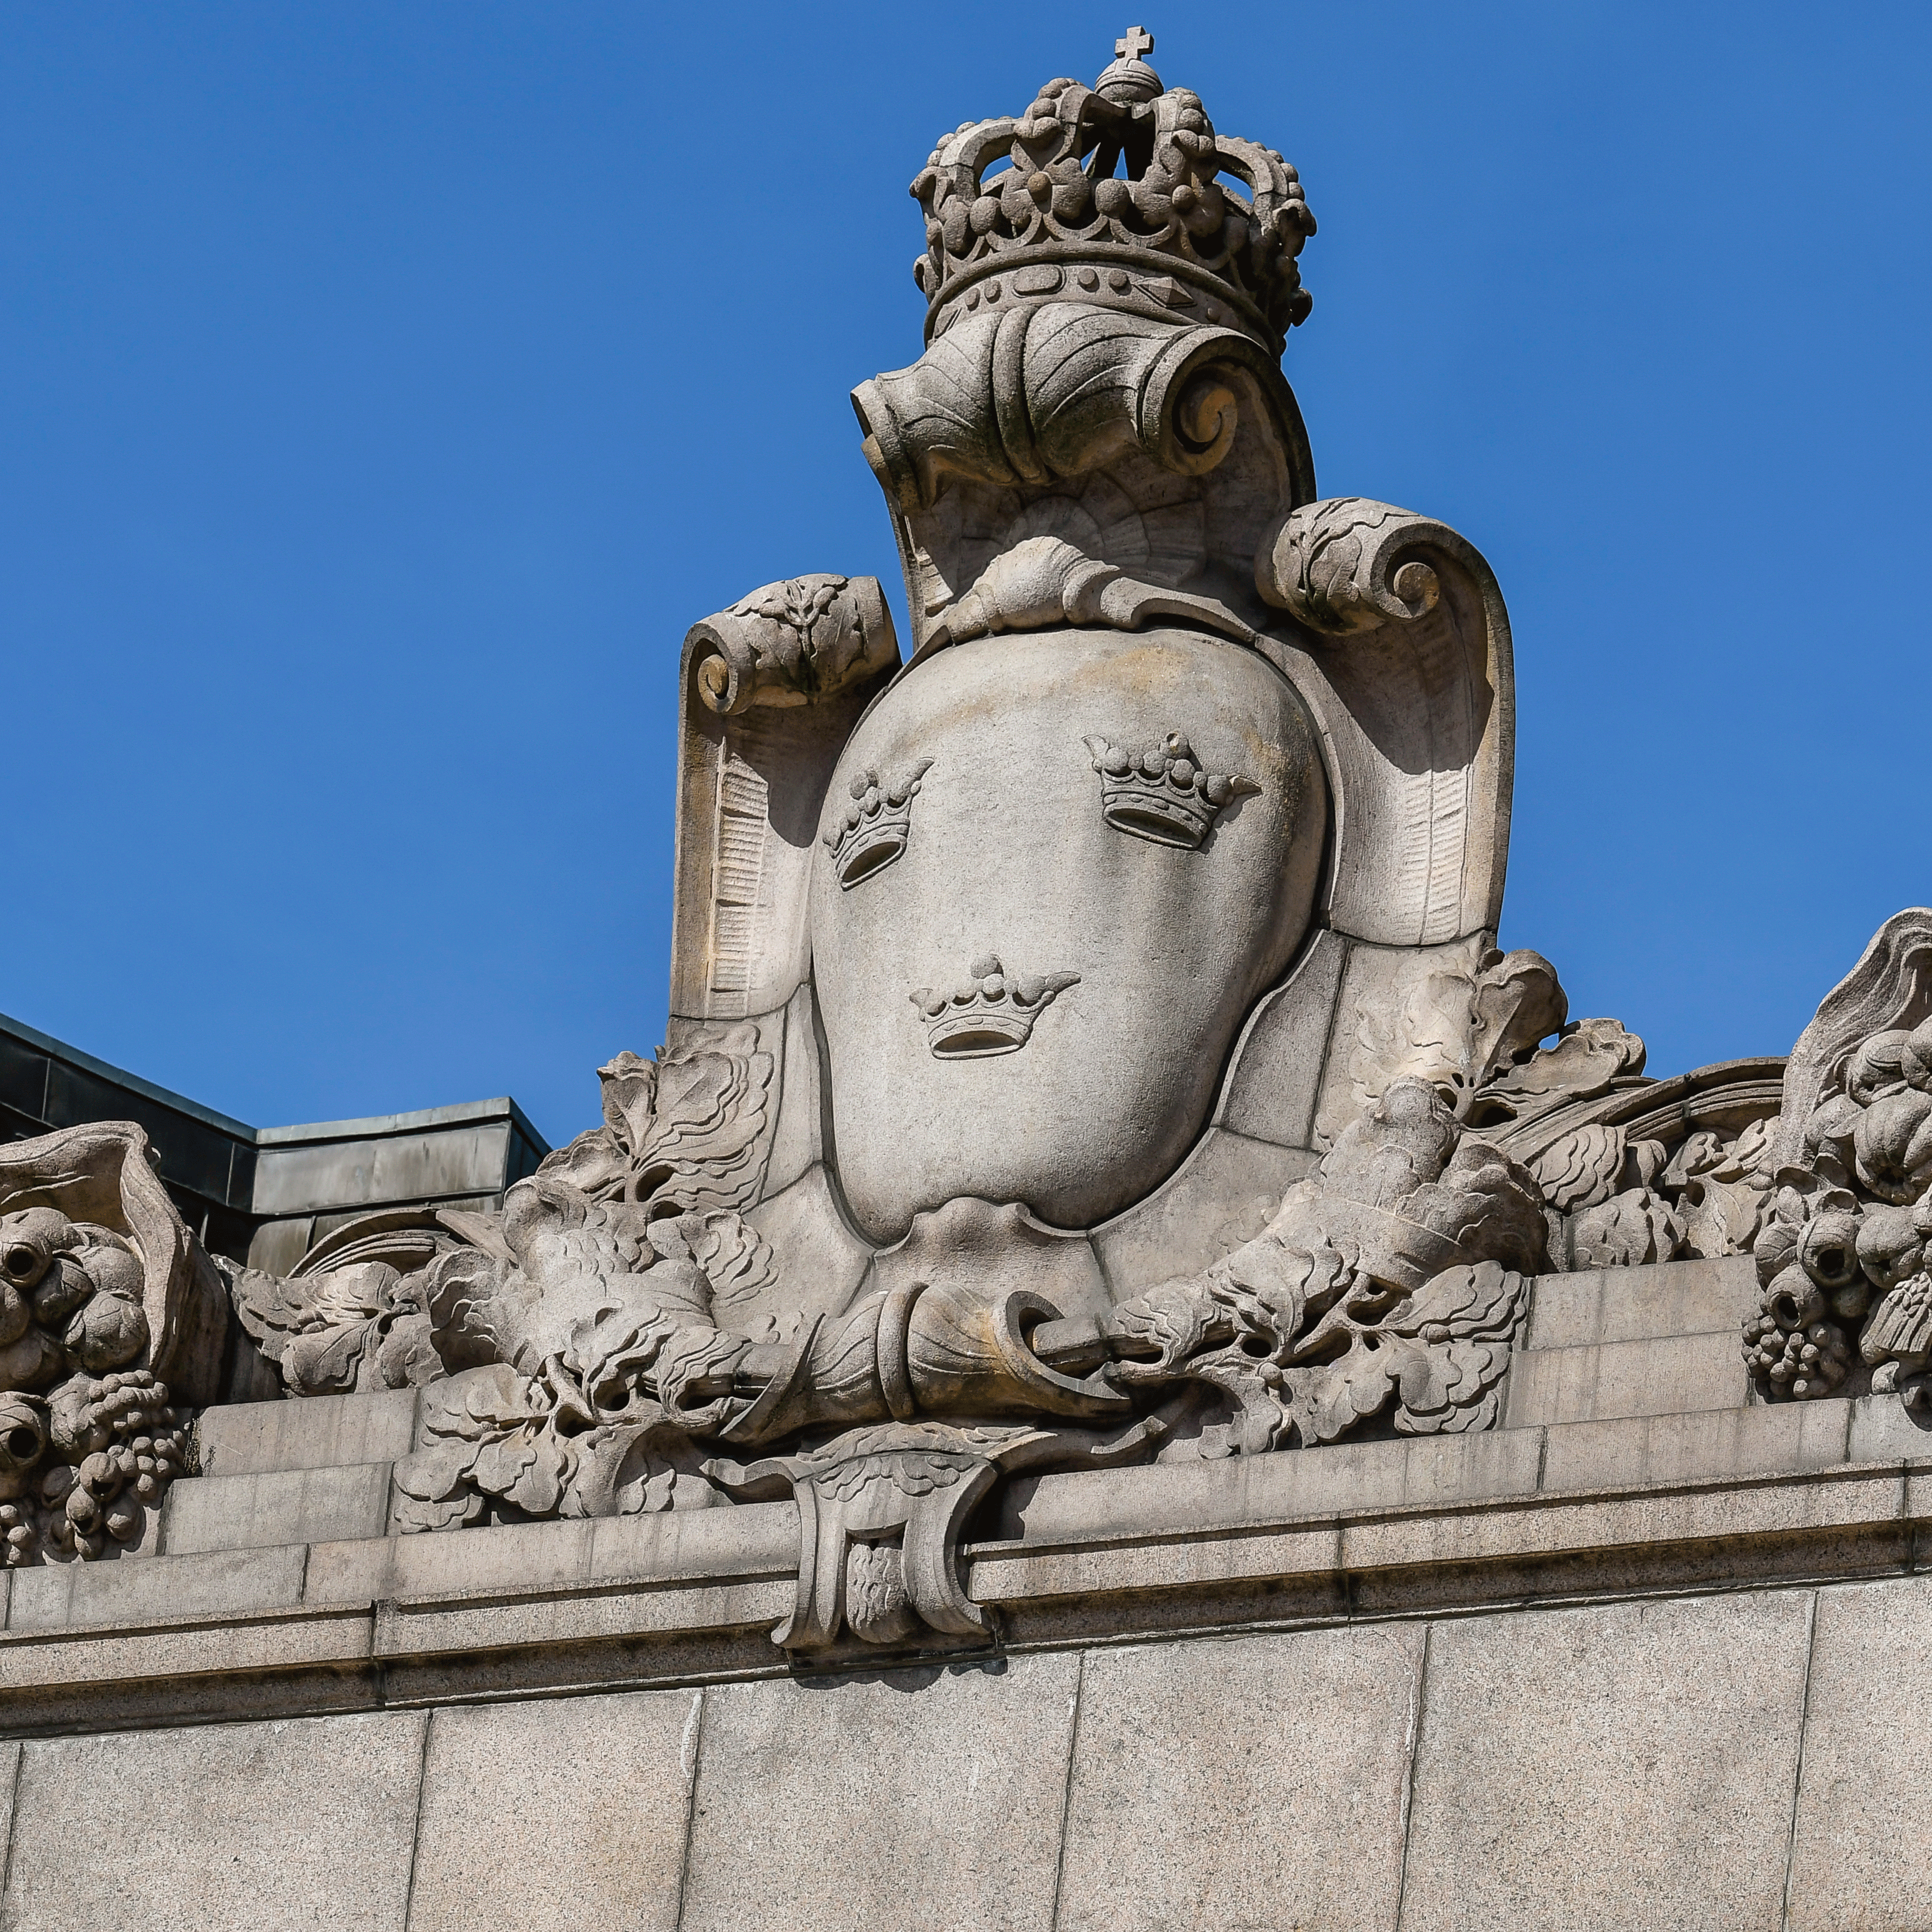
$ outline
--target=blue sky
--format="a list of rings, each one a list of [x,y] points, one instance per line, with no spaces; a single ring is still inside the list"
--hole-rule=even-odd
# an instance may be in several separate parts
[[[0,1010],[239,1117],[266,1125],[514,1094],[555,1140],[594,1118],[597,1062],[659,1039],[666,1001],[676,650],[688,624],[773,578],[823,568],[898,580],[889,531],[846,400],[851,386],[918,352],[920,218],[904,188],[941,131],[1025,104],[1047,77],[1096,74],[1130,16],[1082,5],[1005,10],[464,4],[16,4],[0,15],[0,611],[10,703],[4,871],[14,910]],[[1785,1048],[1888,914],[1932,896],[1924,800],[1928,254],[1928,12],[1923,8],[1391,4],[1143,11],[1165,78],[1198,91],[1218,128],[1277,146],[1299,166],[1322,227],[1302,260],[1316,306],[1285,364],[1310,426],[1322,494],[1376,496],[1450,521],[1490,556],[1511,607],[1521,702],[1514,841],[1503,938],[1554,961],[1577,1014],[1612,1013],[1648,1040],[1653,1072]]]

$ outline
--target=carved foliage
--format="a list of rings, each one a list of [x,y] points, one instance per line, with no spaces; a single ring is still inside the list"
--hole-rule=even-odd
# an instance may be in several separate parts
[[[1932,1397],[1932,1018],[1879,1027],[1855,1040],[1843,1038],[1844,1016],[1911,1018],[1927,1004],[1910,939],[1927,915],[1912,912],[1889,922],[1851,978],[1825,1002],[1792,1059],[1798,1073],[1778,1126],[1778,1148],[1796,1157],[1778,1169],[1768,1216],[1754,1245],[1762,1292],[1759,1312],[1744,1324],[1744,1357],[1768,1396],[1804,1400],[1829,1394],[1844,1384],[1858,1357],[1871,1368],[1874,1391],[1899,1390],[1910,1407],[1925,1408]]]
[[[546,1336],[562,1345],[585,1294],[592,1297],[674,1256],[728,1307],[753,1301],[775,1277],[772,1252],[736,1212],[754,1198],[773,1063],[748,1024],[718,1030],[709,1042],[646,1061],[626,1052],[600,1070],[605,1123],[544,1160],[536,1181],[513,1190],[502,1224],[453,1216],[430,1238],[431,1258],[405,1271],[378,1256],[281,1278],[250,1270],[230,1270],[232,1292],[241,1319],[296,1394],[324,1394],[427,1384],[451,1372],[534,1352],[529,1366],[542,1361]],[[666,1293],[667,1274],[652,1285],[655,1296]]]
[[[1552,1141],[1532,1162],[1552,1218],[1552,1259],[1558,1268],[1582,1269],[1642,1264],[1685,1257],[1714,1258],[1750,1251],[1767,1209],[1772,1184],[1770,1160],[1773,1123],[1761,1118],[1733,1132],[1692,1130],[1672,1148],[1654,1137],[1632,1139],[1617,1125],[1587,1121]]]
[[[686,1208],[743,1208],[756,1196],[760,1138],[766,1118],[774,1060],[758,1048],[756,1027],[746,1024],[716,1029],[704,1044],[661,1053],[649,1063],[627,1051],[600,1069],[604,1123],[547,1158],[538,1170],[596,1201],[616,1200],[651,1207],[663,1201]]]
[[[1496,1150],[1463,1133],[1439,1096],[1421,1081],[1402,1079],[1341,1138],[1313,1177],[1292,1188],[1268,1230],[1200,1276],[1164,1285],[1120,1305],[1112,1318],[1124,1358],[1116,1372],[1124,1382],[1204,1381],[1220,1389],[1234,1406],[1233,1421],[1210,1433],[1208,1454],[1247,1453],[1335,1439],[1367,1419],[1390,1411],[1399,1433],[1450,1432],[1493,1425],[1498,1385],[1528,1302],[1526,1277],[1542,1263],[1546,1230],[1532,1177]]]
[[[392,1263],[374,1258],[304,1277],[282,1278],[253,1269],[226,1268],[237,1313],[264,1354],[278,1366],[289,1392],[297,1396],[361,1392],[419,1384],[443,1372],[430,1339],[419,1272],[405,1274]]]
[[[424,1390],[422,1425],[427,1446],[396,1466],[398,1518],[404,1531],[447,1528],[489,1518],[498,1521],[647,1513],[704,1506],[718,1497],[700,1472],[691,1438],[654,1403],[638,1402],[631,1414],[608,1417],[596,1412],[567,1370],[533,1378],[522,1376],[504,1363],[471,1368]]]
[[[1436,1089],[1458,1120],[1484,1129],[1521,1124],[1570,1100],[1601,1092],[1619,1078],[1642,1072],[1644,1044],[1613,1019],[1591,1019],[1566,1024],[1567,1000],[1553,968],[1540,955],[1526,950],[1502,954],[1478,934],[1442,952],[1442,960],[1395,1011],[1364,1010],[1349,1070],[1358,1102],[1366,1106],[1399,1078],[1423,1079]]]

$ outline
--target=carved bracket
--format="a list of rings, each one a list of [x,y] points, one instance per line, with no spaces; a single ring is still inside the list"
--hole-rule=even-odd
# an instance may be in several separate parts
[[[797,1591],[793,1612],[772,1632],[773,1643],[796,1653],[836,1651],[848,1634],[868,1646],[889,1646],[938,1638],[984,1642],[993,1635],[986,1612],[967,1595],[959,1575],[959,1542],[974,1511],[1002,1474],[1048,1463],[1097,1467],[1144,1453],[1168,1433],[1168,1419],[1157,1416],[1109,1434],[1018,1424],[894,1423],[853,1430],[819,1448],[746,1466],[718,1460],[704,1466],[710,1479],[746,1501],[794,1496],[800,1513],[800,1538]]]
[[[748,1496],[790,1490],[800,1509],[800,1545],[796,1600],[792,1614],[772,1634],[773,1642],[789,1650],[817,1651],[832,1647],[846,1630],[868,1645],[901,1643],[922,1627],[947,1636],[974,1638],[987,1634],[985,1613],[967,1597],[957,1576],[956,1550],[965,1520],[998,1478],[999,1454],[1040,1434],[1024,1427],[957,1429],[937,1424],[893,1424],[852,1432],[816,1452],[768,1459],[746,1468],[725,1461],[708,1464],[706,1472],[728,1490]]]

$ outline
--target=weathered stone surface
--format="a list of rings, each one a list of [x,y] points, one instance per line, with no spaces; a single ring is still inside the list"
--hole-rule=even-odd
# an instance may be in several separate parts
[[[1231,1592],[1252,1607],[1254,1585],[1268,1586],[1269,1608],[1290,1615],[1310,1607],[1325,1615],[1342,1601],[1334,1584],[1341,1567],[1342,1531],[1332,1520],[1278,1528],[1264,1526],[1240,1536],[1126,1538],[1094,1544],[995,1545],[981,1550],[970,1563],[970,1590],[975,1602],[1034,1611],[1045,1606],[1064,1607],[1104,1592],[1126,1591],[1161,1596],[1163,1607],[1153,1614],[1158,1628],[1195,1626],[1190,1598]]]
[[[670,1033],[674,1046],[686,1028],[779,1013],[812,973],[806,913],[817,844],[816,823],[836,759],[867,704],[898,664],[898,647],[889,608],[877,580],[819,573],[761,587],[688,632],[682,662],[678,851],[673,923]]]
[[[682,1925],[686,1932],[738,1932],[754,1924],[774,1932],[819,1932],[833,1924],[852,1932],[991,1932],[1048,1926],[1078,1665],[1072,1655],[1013,1658],[1001,1665],[940,1664],[854,1678],[721,1685],[706,1694]],[[797,1847],[796,1855],[744,1856],[747,1846]]]
[[[1092,1652],[1084,1665],[1056,1925],[1063,1932],[1220,1932],[1233,1927],[1389,1928],[1396,1923],[1410,1759],[1424,1645],[1419,1627],[1398,1625]],[[1213,1746],[1203,1753],[1163,1748],[1160,1741],[1199,1732],[1204,1713],[1212,1712]]]
[[[1550,1426],[1540,1486],[1547,1491],[1637,1487],[1649,1484],[1826,1468],[1846,1460],[1850,1404],[1826,1401],[1816,1404],[1749,1407],[1558,1424]]]
[[[783,1192],[814,1165],[828,1159],[827,1094],[813,991],[808,985],[800,986],[788,1005],[784,1018],[782,1077],[777,1119],[762,1191],[768,1200]]]
[[[391,1466],[386,1462],[233,1476],[193,1478],[177,1485],[170,1496],[163,1523],[162,1549],[169,1555],[382,1535],[386,1528]]]
[[[836,1314],[847,1307],[858,1294],[871,1266],[873,1251],[853,1232],[838,1209],[824,1166],[815,1163],[800,1180],[752,1210],[746,1219],[782,1257],[780,1281],[784,1291],[807,1316]]]
[[[202,1476],[226,1477],[394,1461],[411,1453],[416,1400],[416,1390],[406,1388],[367,1394],[311,1397],[298,1402],[250,1402],[205,1410],[196,1420],[195,1437]]]
[[[1282,974],[1306,927],[1327,812],[1325,782],[1304,707],[1290,686],[1258,656],[1175,629],[1129,638],[1091,629],[980,640],[915,666],[870,712],[844,752],[831,797],[842,799],[846,773],[933,755],[918,803],[920,849],[855,891],[841,890],[823,854],[812,904],[816,986],[830,1052],[841,1180],[860,1226],[881,1245],[902,1237],[914,1216],[963,1194],[1026,1202],[1054,1226],[1083,1228],[1120,1210],[1166,1178],[1205,1123],[1227,1048],[1254,999]],[[1081,746],[1083,734],[1128,742],[1154,726],[1184,731],[1214,769],[1238,771],[1260,787],[1216,825],[1211,850],[1191,850],[1124,835],[1104,817],[1102,786]],[[980,958],[997,960],[1019,997],[1041,975],[1074,974],[1017,1048],[968,1058],[928,1039],[914,1000],[923,987],[946,1007]],[[1025,809],[992,813],[986,806],[1000,797],[1024,798]],[[995,734],[978,727],[990,710],[1001,718]]]
[[[1211,1127],[1177,1172],[1150,1196],[1094,1231],[1094,1244],[1115,1295],[1122,1298],[1158,1282],[1196,1271],[1259,1233],[1278,1209],[1283,1194],[1315,1166],[1316,1157],[1310,1150],[1279,1147]]]
[[[446,1538],[377,1534],[352,1540],[317,1539],[309,1547],[302,1589],[303,1600],[310,1603],[366,1602],[405,1596],[451,1594],[512,1584],[527,1589],[558,1587],[588,1580],[592,1525],[586,1520],[500,1526],[466,1532],[459,1543]]]
[[[1748,1384],[1734,1330],[1560,1348],[1518,1350],[1510,1370],[1504,1426],[1518,1427],[1648,1415],[1688,1413],[1742,1406],[1748,1399]]]
[[[1754,1264],[1748,1255],[1714,1260],[1690,1260],[1634,1268],[1590,1270],[1538,1278],[1525,1346],[1532,1349],[1552,1348],[1696,1334],[1722,1333],[1735,1338],[1741,1322],[1756,1304],[1757,1287]]]
[[[695,1769],[703,1693],[692,1690],[437,1710],[430,1719],[407,1932],[470,1932],[491,1923],[530,1932],[570,1932],[599,1925],[674,1932],[678,1916],[691,1778]]]
[[[204,1721],[208,1710],[203,1685],[217,1680],[249,1681],[262,1672],[286,1672],[297,1678],[319,1666],[326,1676],[362,1668],[372,1654],[373,1621],[367,1605],[292,1612],[281,1607],[247,1612],[210,1612],[130,1623],[10,1633],[0,1646],[0,1690],[16,1708],[42,1712],[40,1728],[67,1729],[74,1723],[83,1693],[103,1692],[86,1705],[94,1727],[107,1730],[128,1722],[130,1702],[152,1690],[155,1708],[170,1720]],[[256,1714],[256,1699],[216,1699],[218,1715]],[[344,1700],[333,1696],[313,1700],[298,1696],[295,1706],[304,1710],[334,1711]]]
[[[1536,1490],[1544,1444],[1540,1431],[1528,1429],[1332,1445],[1282,1456],[1188,1461],[1106,1472],[1022,1478],[1010,1486],[1002,1508],[1001,1534],[1048,1540],[1200,1532],[1300,1516],[1395,1507],[1426,1508],[1460,1499],[1531,1493]]]
[[[1845,1405],[1850,1410],[1849,1460],[1858,1462],[1898,1460],[1918,1462],[1932,1460],[1932,1416],[1922,1407],[1907,1408],[1892,1395],[1864,1398]],[[1828,1406],[1828,1402],[1803,1405],[1805,1408]]]
[[[600,1520],[595,1524],[590,1574],[596,1582],[695,1576],[763,1574],[791,1566],[796,1556],[797,1513],[794,1503],[784,1502],[698,1511],[672,1512]]]
[[[10,1632],[86,1624],[158,1621],[293,1605],[302,1598],[306,1551],[296,1542],[284,1546],[226,1550],[170,1557],[154,1556],[100,1564],[46,1566],[16,1572],[8,1602],[7,1627]]]
[[[1281,988],[1258,1001],[1236,1046],[1214,1118],[1214,1124],[1237,1134],[1282,1147],[1313,1146],[1315,1112],[1349,942],[1330,928],[1316,932]]]
[[[1442,1623],[1431,1631],[1414,1778],[1402,1922],[1406,1932],[1485,1931],[1519,1924],[1551,1932],[1758,1932],[1778,1924],[1799,1744],[1811,1606],[1802,1592],[1772,1598],[1746,1595],[1527,1612]]]
[[[1348,1520],[1341,1526],[1340,1561],[1360,1581],[1363,1609],[1395,1610],[1441,1586],[1429,1572],[1439,1569],[1445,1579],[1457,1565],[1526,1565],[1540,1558],[1588,1556],[1590,1584],[1609,1593],[1655,1586],[1672,1546],[1728,1541],[1739,1564],[1755,1545],[1761,1562],[1796,1542],[1798,1562],[1816,1564],[1820,1534],[1841,1540],[1856,1564],[1904,1562],[1910,1549],[1904,1514],[1906,1486],[1901,1474],[1851,1473],[1732,1486],[1720,1484],[1606,1497],[1549,1496],[1507,1510],[1456,1509],[1435,1514],[1396,1512]],[[1366,1581],[1380,1572],[1394,1577],[1392,1588],[1370,1591]],[[1856,1553],[1876,1543],[1869,1557]]]
[[[232,1932],[241,1925],[270,1932],[324,1924],[360,1932],[397,1932],[405,1921],[426,1714],[409,1712],[76,1737],[28,1743],[22,1756],[5,1894],[8,1922],[47,1932]],[[119,1831],[112,1857],[75,1858],[72,1820],[79,1816],[166,1821],[166,1828]]]
[[[1918,1707],[1932,1687],[1925,1639],[1932,1612],[1932,1580],[1915,1579],[1822,1590],[1818,1595],[1807,1699],[1804,1750],[1792,1844],[1786,1922],[1794,1932],[1915,1932],[1926,1922],[1926,1898],[1932,1882],[1932,1793],[1924,1776],[1923,1753],[1902,1732],[1901,1715]]]

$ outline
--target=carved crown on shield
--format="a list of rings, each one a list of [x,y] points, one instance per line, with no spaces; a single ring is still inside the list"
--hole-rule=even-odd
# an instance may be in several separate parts
[[[966,124],[940,142],[910,188],[926,214],[927,249],[915,262],[915,280],[929,301],[928,340],[981,307],[1049,296],[1161,317],[1232,323],[1280,352],[1285,332],[1310,313],[1295,259],[1316,226],[1295,170],[1272,148],[1217,134],[1196,94],[1167,88],[1143,56],[1153,51],[1153,38],[1137,26],[1115,44],[1118,57],[1090,88],[1065,77],[1048,82],[1024,114]]]

